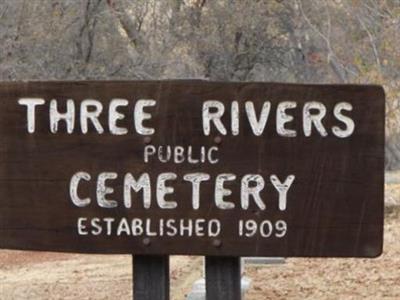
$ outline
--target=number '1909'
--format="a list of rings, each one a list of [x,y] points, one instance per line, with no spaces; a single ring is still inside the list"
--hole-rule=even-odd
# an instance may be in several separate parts
[[[253,237],[259,235],[264,238],[268,238],[273,236],[279,238],[285,237],[287,230],[287,226],[286,222],[282,220],[278,220],[274,222],[269,220],[256,221],[251,219],[249,220],[239,220],[238,227],[238,232],[240,237]]]

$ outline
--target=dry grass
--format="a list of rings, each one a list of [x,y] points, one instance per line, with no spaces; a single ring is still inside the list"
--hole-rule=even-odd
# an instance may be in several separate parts
[[[288,259],[286,265],[275,265],[259,267],[248,267],[246,272],[253,280],[253,285],[246,298],[247,300],[285,299],[400,299],[400,206],[388,208],[386,212],[384,247],[383,255],[376,259],[308,259],[298,258]]]

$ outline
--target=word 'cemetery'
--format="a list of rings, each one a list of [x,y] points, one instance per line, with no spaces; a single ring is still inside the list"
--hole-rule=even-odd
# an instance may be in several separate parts
[[[144,209],[148,209],[152,206],[151,183],[150,177],[148,173],[142,174],[136,178],[130,173],[124,174],[123,185],[123,202],[119,204],[116,200],[107,199],[106,195],[114,193],[113,185],[106,182],[118,179],[118,174],[114,172],[103,172],[97,176],[96,189],[96,201],[99,206],[105,208],[114,208],[121,204],[126,208],[132,208],[132,192],[143,192],[143,197],[142,201]],[[260,174],[247,174],[241,178],[240,183],[241,188],[240,197],[240,205],[242,209],[248,209],[250,200],[252,198],[258,209],[262,210],[266,209],[265,201],[261,198],[260,193],[265,188],[265,180]],[[177,174],[171,172],[159,174],[156,180],[156,202],[158,206],[163,209],[176,209],[178,206],[178,202],[174,200],[166,200],[164,196],[174,193],[174,188],[171,184],[177,180]],[[223,184],[226,182],[236,181],[237,175],[227,173],[225,174],[219,174],[215,179],[214,192],[214,200],[216,207],[223,210],[235,208],[235,203],[229,201],[223,198],[230,195],[233,192]],[[188,173],[183,176],[183,180],[191,184],[192,190],[192,199],[181,199],[181,201],[191,202],[191,207],[196,210],[200,208],[200,201],[201,183],[211,180],[210,175],[206,173]],[[91,181],[91,175],[86,172],[79,172],[73,175],[70,184],[70,196],[73,203],[79,207],[87,207],[92,201],[89,197],[81,198],[78,194],[78,188],[82,181]],[[283,182],[275,175],[271,175],[269,179],[279,196],[279,210],[284,211],[287,205],[287,193],[295,178],[295,175],[289,175]]]

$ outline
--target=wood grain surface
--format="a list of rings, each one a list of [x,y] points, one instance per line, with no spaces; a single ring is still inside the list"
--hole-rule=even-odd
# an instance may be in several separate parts
[[[131,253],[145,255],[170,255],[175,254],[223,256],[250,256],[375,257],[381,254],[383,241],[384,141],[384,121],[385,99],[383,89],[379,86],[347,85],[307,85],[268,83],[237,83],[184,80],[180,81],[17,82],[0,83],[0,248],[93,253]],[[125,228],[117,236],[117,224],[123,219],[130,223],[133,219],[151,220],[151,232],[157,232],[160,220],[199,220],[200,227],[212,219],[218,220],[221,227],[217,236],[177,234],[173,236],[134,235]],[[200,147],[217,147],[218,163],[161,162],[153,155],[146,164],[143,157],[145,145],[193,147],[193,154],[197,155]],[[144,208],[142,190],[138,193],[132,192],[132,206],[124,206],[124,177],[128,172],[137,178],[144,173],[149,174],[151,189],[151,208]],[[204,134],[202,119],[203,103],[209,100],[217,100],[225,105],[225,113],[221,119],[228,132],[224,136],[213,125],[209,135]],[[65,111],[67,99],[73,99],[76,109],[73,133],[67,133],[65,122],[60,120],[57,133],[50,132],[49,104],[52,99],[57,100],[59,112]],[[251,197],[247,209],[242,208],[241,181],[246,174],[259,174],[265,181],[265,186],[259,194],[265,206],[262,210]],[[95,99],[104,106],[99,120],[104,130],[100,135],[90,123],[87,134],[83,134],[80,121],[81,105],[85,99]],[[328,136],[323,136],[313,127],[309,137],[304,132],[304,105],[313,102],[321,103],[327,110],[322,121]],[[257,118],[264,102],[270,101],[270,113],[263,132],[259,137],[254,134],[246,114],[245,104],[249,101],[253,102]],[[104,172],[116,172],[117,178],[106,181],[107,186],[115,190],[105,196],[118,202],[116,207],[108,208],[98,206],[96,190],[98,175]],[[135,129],[134,110],[138,99],[154,99],[157,105],[144,108],[152,116],[142,125],[155,130],[154,134],[142,135]],[[350,103],[353,109],[342,113],[354,121],[354,131],[349,137],[341,138],[334,135],[332,129],[336,126],[343,129],[346,125],[334,116],[334,106],[342,102]],[[160,173],[174,173],[178,177],[165,183],[174,188],[173,193],[165,195],[165,201],[178,203],[176,208],[166,209],[158,206],[156,182]],[[125,117],[117,122],[118,126],[127,129],[127,134],[115,135],[110,132],[108,110],[111,99],[128,99],[129,105],[117,108]],[[296,102],[296,107],[285,111],[294,118],[283,126],[287,129],[296,130],[296,137],[281,136],[277,131],[277,106],[284,101]],[[237,179],[224,182],[224,187],[232,192],[223,198],[236,206],[230,210],[217,207],[215,199],[215,180],[221,174],[234,174]],[[82,198],[90,197],[91,203],[84,207],[75,206],[70,197],[70,180],[78,172],[87,172],[91,177],[90,181],[80,180],[78,194]],[[183,179],[186,173],[206,172],[211,178],[201,183],[199,209],[193,209],[191,183]],[[20,98],[43,98],[46,104],[36,106],[35,132],[29,133],[27,129],[27,107],[17,103]],[[287,206],[283,211],[278,205],[279,194],[270,179],[273,174],[283,182],[290,174],[296,177],[287,192]],[[273,229],[269,237],[260,235],[259,228],[253,237],[240,236],[238,232],[240,220],[266,226],[272,223]],[[101,234],[92,234],[93,227],[89,222],[94,219],[113,218],[112,231],[109,235],[103,222]],[[239,104],[239,134],[233,136],[231,128],[231,108],[233,100]],[[276,237],[278,220],[284,221],[287,226],[284,236]],[[78,218],[85,218],[84,234],[78,234]]]

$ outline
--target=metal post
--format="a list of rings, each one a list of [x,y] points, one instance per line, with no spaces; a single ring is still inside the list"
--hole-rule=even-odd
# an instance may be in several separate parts
[[[134,289],[133,296],[134,300],[169,300],[169,256],[147,256],[135,255],[133,258],[133,285]]]
[[[206,300],[241,300],[241,261],[240,257],[216,257],[206,256]]]

